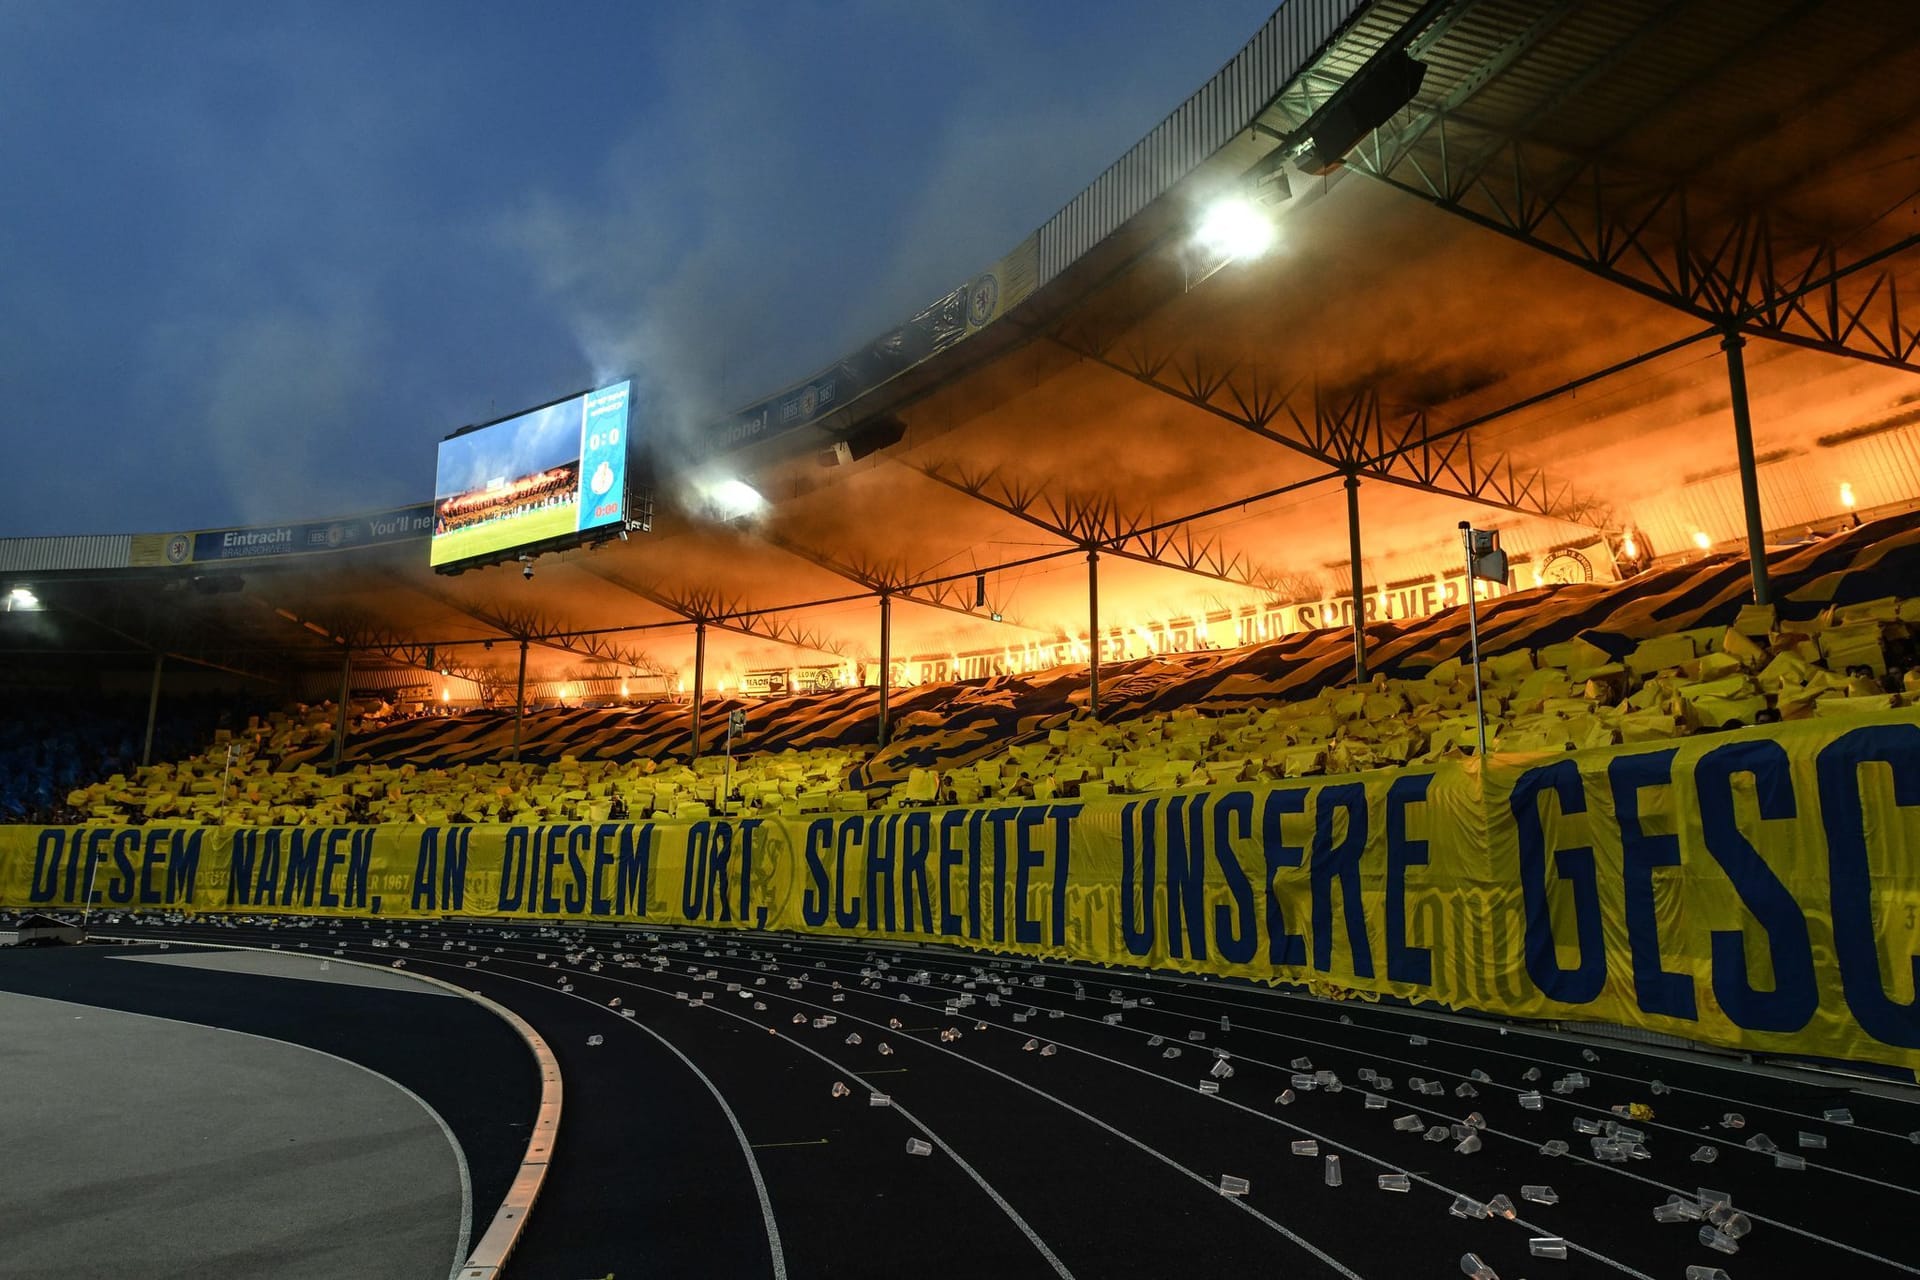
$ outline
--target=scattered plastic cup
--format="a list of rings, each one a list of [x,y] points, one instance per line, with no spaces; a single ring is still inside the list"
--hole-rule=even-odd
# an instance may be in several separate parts
[[[1497,1273],[1474,1253],[1469,1252],[1462,1256],[1460,1265],[1462,1272],[1473,1280],[1499,1280]]]

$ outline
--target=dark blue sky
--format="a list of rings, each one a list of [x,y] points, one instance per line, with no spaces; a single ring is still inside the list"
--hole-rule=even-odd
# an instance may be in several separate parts
[[[641,372],[667,414],[730,408],[846,353],[1009,250],[1216,70],[1265,19],[1276,0],[1019,0],[806,2],[323,3],[0,0],[0,535],[161,530],[327,516],[428,498],[436,440],[454,427],[547,401],[616,370]]]

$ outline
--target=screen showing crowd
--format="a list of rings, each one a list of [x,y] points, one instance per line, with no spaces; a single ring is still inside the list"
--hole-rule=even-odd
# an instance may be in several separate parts
[[[624,381],[443,440],[438,451],[431,561],[436,567],[489,558],[619,523],[625,520],[627,433],[630,384]]]

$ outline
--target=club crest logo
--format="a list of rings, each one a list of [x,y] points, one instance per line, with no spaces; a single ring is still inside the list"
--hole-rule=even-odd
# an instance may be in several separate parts
[[[990,273],[977,278],[969,290],[967,319],[970,326],[977,327],[984,325],[992,319],[996,311],[999,298],[999,289],[996,277]]]
[[[1591,583],[1594,579],[1592,564],[1583,553],[1573,550],[1562,550],[1549,554],[1542,566],[1542,578],[1545,583],[1562,585],[1567,584]]]

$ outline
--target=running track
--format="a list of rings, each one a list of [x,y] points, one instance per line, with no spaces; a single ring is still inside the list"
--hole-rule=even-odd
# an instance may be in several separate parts
[[[291,949],[404,967],[476,990],[521,1014],[557,1051],[567,1104],[551,1173],[508,1271],[514,1276],[1066,1276],[1269,1275],[1382,1279],[1458,1276],[1470,1250],[1502,1276],[1685,1278],[1690,1265],[1723,1267],[1736,1280],[1781,1276],[1920,1276],[1920,1091],[1868,1079],[1797,1072],[1404,1008],[1327,1000],[1243,985],[929,949],[694,931],[344,921],[96,921],[96,934]],[[1730,1257],[1699,1243],[1700,1222],[1656,1223],[1652,1208],[1705,1186],[1725,1192],[1753,1224]],[[1602,1162],[1575,1123],[1614,1121],[1642,1130],[1648,1158]],[[1296,1058],[1339,1076],[1340,1091],[1289,1089]],[[1449,1211],[1459,1196],[1482,1202],[1508,1195],[1517,1215],[1464,1219]],[[1479,1112],[1481,1151],[1457,1154],[1452,1129]],[[1798,1171],[1742,1144],[1760,1133],[1807,1165]],[[1565,1261],[1529,1256],[1530,1237],[1564,1238]],[[1609,1108],[1635,1102],[1653,1107],[1651,1120],[1624,1120]],[[1524,1201],[1522,1184],[1551,1185],[1558,1204]],[[1379,1174],[1406,1173],[1409,1192],[1381,1191]],[[1563,1095],[1551,1086],[1576,1070],[1592,1083]],[[1223,1173],[1249,1180],[1244,1197],[1218,1191]],[[1327,1155],[1339,1156],[1343,1186],[1327,1186]],[[1411,1077],[1440,1082],[1439,1096],[1414,1092]],[[930,1156],[908,1155],[910,1138],[931,1144]],[[1553,1138],[1570,1144],[1565,1156],[1540,1151]],[[1370,1089],[1362,1069],[1392,1081]],[[1844,1106],[1852,1124],[1824,1118]]]

